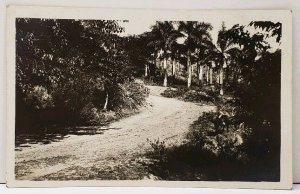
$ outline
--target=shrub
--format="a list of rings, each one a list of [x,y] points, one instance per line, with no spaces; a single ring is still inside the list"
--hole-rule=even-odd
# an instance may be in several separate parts
[[[111,111],[104,111],[100,110],[93,105],[92,103],[89,103],[82,109],[80,113],[80,117],[82,121],[82,123],[90,125],[104,125],[109,123],[112,121],[117,119],[117,116],[115,112]]]
[[[110,88],[109,89],[109,101],[108,103],[109,109],[118,112],[122,112],[122,110],[127,109],[135,110],[144,105],[149,94],[149,89],[142,84],[141,83],[133,82],[125,82],[123,85],[119,84]]]
[[[152,157],[158,160],[158,162],[162,163],[165,162],[166,158],[166,148],[165,141],[160,141],[159,139],[151,141],[152,140],[147,139],[147,140],[152,148],[153,150],[152,154],[153,153]]]
[[[258,181],[262,180],[273,181],[278,181],[278,176],[280,172],[280,168],[276,165],[279,161],[273,153],[274,149],[274,145],[272,145],[272,128],[269,122],[266,121],[255,129],[249,126],[244,119],[250,117],[240,115],[242,108],[231,106],[235,99],[229,99],[230,103],[226,100],[218,102],[217,112],[212,112],[204,113],[190,126],[190,130],[186,135],[186,141],[179,145],[171,146],[166,147],[164,143],[157,140],[149,142],[153,149],[146,156],[154,161],[148,165],[151,173],[163,180],[178,180],[178,176],[182,180],[195,180],[218,181],[222,180],[231,181]],[[229,125],[228,130],[224,130],[217,129],[217,120],[220,114],[225,114],[229,117],[228,122]],[[257,134],[257,129],[261,130]],[[253,176],[255,173],[255,179]]]
[[[180,87],[178,88],[168,88],[161,93],[162,96],[169,98],[175,98],[182,99],[184,94],[188,91],[188,89],[184,87]]]
[[[185,87],[180,87],[176,88],[167,88],[163,93],[162,91],[161,95],[168,98],[176,98],[185,101],[189,102],[208,103],[215,103],[218,98],[218,97],[215,92],[208,90],[200,91],[202,90],[195,90],[189,89]]]
[[[26,99],[27,105],[28,105],[35,108],[36,109],[44,109],[49,108],[54,106],[54,101],[53,103],[52,95],[48,93],[47,89],[45,87],[41,86],[34,86],[31,90],[27,95]]]
[[[95,116],[96,118],[97,111],[97,107],[96,109],[92,103],[90,103],[88,104],[81,110],[80,114],[80,118],[81,118],[83,122],[87,123],[93,120],[94,120]]]
[[[183,98],[185,101],[194,102],[208,103],[215,102],[215,97],[208,94],[206,92],[193,90],[190,90],[184,94]]]
[[[252,134],[252,129],[249,128],[242,124],[238,125],[231,123],[227,132],[226,130],[220,131],[216,129],[215,119],[218,117],[218,113],[212,112],[208,112],[210,113],[205,113],[201,116],[190,126],[190,131],[187,135],[187,137],[192,144],[199,149],[203,150],[203,151],[211,153],[217,157],[221,157],[235,159],[243,158],[246,154],[244,149],[248,142],[248,140]]]
[[[84,75],[85,74],[81,73],[77,75],[77,77],[73,79],[75,80],[66,80],[65,82],[61,82],[59,86],[53,89],[53,96],[55,104],[55,107],[62,109],[63,109],[68,116],[70,118],[68,119],[71,123],[73,122],[77,123],[77,122],[80,118],[80,114],[81,110],[93,100],[93,92],[95,89],[95,84],[94,84],[89,81],[89,77]]]
[[[107,124],[113,121],[121,118],[132,113],[132,111],[137,109],[145,104],[146,98],[149,94],[149,89],[145,87],[142,83],[132,82],[125,82],[124,84],[120,84],[108,87],[108,105],[107,110],[103,110],[103,105],[101,104],[97,106],[91,102],[87,103],[80,111],[80,118],[82,123],[92,125],[102,125]],[[100,96],[97,97],[100,98]]]

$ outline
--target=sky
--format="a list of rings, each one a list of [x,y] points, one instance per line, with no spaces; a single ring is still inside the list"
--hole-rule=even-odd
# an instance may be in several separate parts
[[[125,33],[124,31],[121,35],[123,36],[132,35],[138,35],[151,30],[151,26],[155,24],[156,20],[147,20],[143,18],[138,18],[135,20],[129,20],[129,21],[125,23],[121,23],[119,24],[125,28]],[[218,33],[221,28],[223,20],[220,17],[220,20],[204,21],[210,23],[213,27],[214,28],[210,31],[212,38],[213,43],[217,43]],[[230,29],[233,25],[237,24],[248,26],[250,22],[251,21],[237,22],[233,20],[229,20],[231,21],[224,21],[225,23],[226,29]],[[273,49],[271,50],[275,50],[281,46],[276,43],[275,38],[270,38],[266,41],[268,41]],[[260,30],[255,30],[254,27],[246,27],[247,30],[251,33],[260,32],[258,31],[263,32]]]
[[[138,19],[136,20],[130,20],[130,21],[126,23],[122,23],[121,26],[125,27],[125,32],[123,33],[125,36],[128,35],[137,35],[141,34],[146,31],[150,31],[151,30],[151,26],[155,24],[156,21],[154,20],[142,20]],[[220,22],[208,22],[212,24],[213,28],[212,32],[211,30],[211,35],[214,43],[216,42],[218,34],[218,31],[221,29],[222,21],[218,21]],[[232,27],[235,24],[225,22],[225,24],[228,29]]]

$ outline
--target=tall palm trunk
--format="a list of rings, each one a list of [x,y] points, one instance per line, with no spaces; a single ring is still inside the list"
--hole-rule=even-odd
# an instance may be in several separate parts
[[[177,60],[173,59],[172,64],[172,76],[175,76],[176,72],[176,61]]]
[[[165,56],[163,61],[164,75],[164,81],[163,86],[166,87],[167,87],[167,76],[168,78],[167,71],[167,59]]]
[[[201,84],[203,81],[203,67],[200,63],[199,65],[199,68],[198,77]]]
[[[223,87],[223,83],[224,75],[223,67],[221,67],[220,72],[219,79],[220,77],[220,95],[224,95]]]
[[[207,66],[206,71],[206,82],[208,85],[209,81],[209,76],[210,68],[211,67]]]
[[[220,70],[218,70],[217,73],[216,77],[217,75],[217,84],[220,84]]]
[[[165,69],[163,68],[164,64],[164,60],[161,60],[160,58],[159,66],[160,64],[159,69],[163,69],[161,70]],[[162,71],[160,71],[160,76],[164,76],[164,72]]]
[[[213,83],[213,69],[211,68],[210,67],[209,71],[210,85],[214,84]]]
[[[149,68],[147,62],[145,65],[145,77],[149,76],[148,75],[148,72]]]
[[[187,83],[188,85],[188,89],[191,85],[192,77],[192,67],[190,59],[190,51],[188,51],[187,56],[187,65],[188,75],[188,79]]]
[[[108,92],[106,92],[106,97],[104,107],[103,105],[103,110],[106,111],[107,111],[108,99]]]

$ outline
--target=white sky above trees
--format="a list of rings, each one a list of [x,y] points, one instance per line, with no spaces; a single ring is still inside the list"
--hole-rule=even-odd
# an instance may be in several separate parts
[[[123,23],[124,22],[118,23],[125,28],[125,32],[122,33],[121,36],[134,35],[138,35],[151,30],[151,26],[155,24],[156,20],[147,20],[139,18],[136,20],[131,20],[127,22]],[[214,43],[217,43],[218,33],[221,28],[222,24],[222,19],[221,17],[219,21],[214,20],[210,21],[200,21],[199,19],[199,22],[206,22],[210,23],[213,27],[213,28],[210,32],[211,35]],[[233,25],[238,24],[246,26],[248,26],[251,21],[238,22],[234,19],[229,21],[224,21],[225,23],[226,29],[230,29]],[[272,38],[268,38],[267,40],[271,46],[271,50],[275,50],[281,46],[276,42],[274,37]],[[246,27],[247,30],[251,33],[260,32],[264,32],[258,29],[255,30],[254,27]]]

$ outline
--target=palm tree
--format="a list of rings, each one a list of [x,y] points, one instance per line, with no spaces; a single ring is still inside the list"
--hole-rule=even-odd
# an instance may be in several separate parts
[[[192,86],[191,85],[192,77],[192,69],[191,56],[195,51],[197,47],[198,49],[200,44],[201,46],[206,40],[210,40],[211,38],[209,31],[212,30],[212,25],[208,23],[192,21],[188,21],[184,22],[179,22],[179,25],[178,30],[182,32],[185,36],[185,39],[184,44],[186,48],[187,65],[188,75],[188,87]]]
[[[223,86],[224,80],[224,68],[227,68],[232,59],[236,56],[241,52],[238,44],[235,43],[226,29],[225,23],[223,21],[221,29],[218,34],[218,38],[216,47],[215,48],[215,60],[218,66],[219,78],[218,76],[219,80],[218,82],[220,85],[220,95],[224,94]]]
[[[176,65],[178,70],[179,72],[179,66],[178,68],[179,62],[179,60],[182,48],[182,45],[177,43],[178,42],[174,42],[171,46],[171,54],[172,70],[172,75],[175,79],[176,73]]]
[[[214,52],[215,46],[212,41],[208,39],[203,41],[203,44],[199,45],[199,47],[200,48],[196,49],[196,56],[198,61],[197,62],[197,70],[198,78],[200,83],[203,83],[203,75],[204,71],[203,69],[205,65],[208,69],[212,59],[214,56]],[[206,76],[208,79],[208,74]]]
[[[152,28],[152,32],[151,30],[152,35],[152,39],[153,40],[148,43],[151,44],[155,45],[157,51],[161,51],[161,55],[163,59],[164,79],[163,86],[167,87],[167,81],[168,77],[167,68],[167,60],[170,55],[171,51],[171,48],[177,40],[177,38],[181,37],[183,35],[176,30],[175,29],[173,25],[173,22],[169,21],[166,21],[162,22],[156,22],[156,23]]]
[[[145,68],[144,75],[146,77],[148,77],[150,72],[150,62],[151,60],[154,66],[155,64],[156,56],[157,54],[155,48],[156,47],[152,44],[148,44],[150,40],[151,42],[152,40],[152,36],[151,32],[145,32],[138,36],[139,40],[139,42],[134,43],[136,44],[140,43],[141,44],[137,47],[134,44],[134,48],[135,47],[138,48],[139,52],[140,53],[141,53],[146,61],[144,61]],[[135,57],[139,58],[138,56]]]

